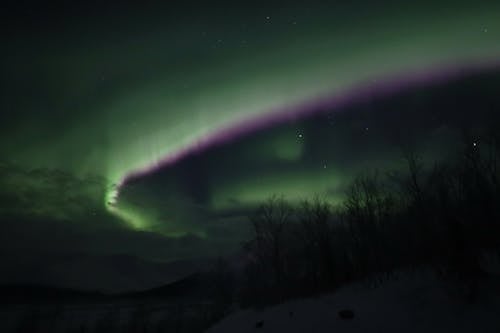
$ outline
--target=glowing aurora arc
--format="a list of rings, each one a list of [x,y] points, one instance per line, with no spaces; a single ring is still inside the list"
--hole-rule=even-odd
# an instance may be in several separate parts
[[[21,116],[6,118],[0,148],[1,153],[27,169],[39,167],[64,170],[78,176],[97,174],[106,178],[107,194],[95,198],[132,228],[140,230],[154,229],[155,225],[170,223],[169,218],[179,218],[173,224],[182,227],[181,217],[137,208],[124,194],[130,180],[178,161],[192,152],[206,149],[260,129],[326,109],[335,110],[368,96],[389,94],[416,85],[451,79],[463,71],[473,71],[495,65],[500,59],[500,1],[469,2],[421,1],[394,3],[389,6],[379,6],[379,2],[353,3],[308,4],[296,9],[279,4],[276,14],[242,11],[238,3],[232,11],[220,13],[219,8],[189,8],[189,12],[200,12],[193,21],[174,15],[168,21],[161,13],[157,16],[137,13],[137,27],[128,20],[120,27],[108,23],[108,17],[102,17],[103,25],[96,24],[96,31],[75,21],[62,36],[47,30],[28,44],[34,52],[26,52],[23,36],[9,39],[4,51],[5,87],[4,109]],[[165,189],[165,195],[175,197],[179,193]],[[230,181],[222,192],[233,193]],[[31,73],[34,78],[24,83],[25,73]],[[27,92],[34,97],[20,102]],[[219,15],[216,25],[211,14]],[[310,14],[302,9],[309,6]]]
[[[498,61],[489,59],[470,64],[448,68],[429,69],[418,72],[412,72],[401,75],[390,76],[384,80],[374,81],[356,86],[336,95],[324,97],[317,97],[295,106],[285,107],[280,110],[272,110],[258,118],[245,120],[238,124],[222,129],[196,141],[192,144],[171,154],[166,154],[165,158],[129,172],[114,186],[109,191],[106,198],[106,205],[110,211],[129,223],[132,227],[139,228],[143,227],[143,223],[138,221],[143,217],[130,211],[122,211],[116,205],[122,187],[131,179],[137,178],[174,163],[189,155],[232,140],[244,135],[293,119],[297,119],[318,112],[336,110],[362,99],[369,97],[383,97],[409,89],[428,84],[433,84],[451,80],[462,75],[500,67]]]
[[[419,84],[424,84],[450,79],[464,71],[473,71],[496,65],[500,56],[500,2],[489,6],[457,6],[429,15],[425,8],[396,8],[391,14],[376,15],[370,20],[361,20],[363,25],[352,26],[349,22],[329,18],[306,31],[289,36],[278,33],[264,50],[230,48],[217,54],[224,61],[185,70],[177,81],[159,79],[102,106],[106,113],[121,115],[127,119],[139,108],[144,110],[140,126],[147,131],[136,131],[132,124],[125,122],[116,133],[111,133],[112,155],[109,159],[107,177],[111,183],[105,201],[109,210],[127,220],[134,228],[148,228],[148,222],[134,219],[134,212],[119,201],[120,189],[131,179],[176,162],[191,152],[204,149],[267,126],[326,109],[335,109],[371,94],[382,95]],[[123,146],[121,139],[125,134],[130,138],[130,144]]]

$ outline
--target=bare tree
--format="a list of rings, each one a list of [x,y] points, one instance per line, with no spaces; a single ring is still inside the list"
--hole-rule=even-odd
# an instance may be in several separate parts
[[[315,288],[331,285],[334,279],[335,271],[335,265],[333,253],[333,248],[332,229],[330,225],[331,218],[332,213],[330,204],[316,196],[312,201],[307,200],[303,201],[300,207],[299,219],[300,225],[299,231],[303,244],[303,250],[307,264],[306,271],[308,278]]]
[[[290,222],[293,210],[290,204],[281,196],[272,196],[258,208],[257,212],[249,218],[255,234],[255,240],[256,254],[261,263],[265,263],[269,259],[272,266],[274,279],[276,284],[282,282],[285,265],[284,258],[285,225]]]
[[[352,250],[355,257],[357,273],[359,275],[364,275],[369,271],[384,270],[382,269],[389,264],[383,262],[387,261],[384,251],[387,251],[388,243],[384,241],[388,236],[389,227],[394,209],[394,200],[390,192],[385,189],[379,178],[378,173],[362,175],[355,179],[348,190],[346,198],[343,207],[343,218],[349,230],[352,241]]]

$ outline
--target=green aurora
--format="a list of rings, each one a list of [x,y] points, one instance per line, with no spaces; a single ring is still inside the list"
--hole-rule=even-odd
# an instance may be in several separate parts
[[[132,12],[127,10],[110,18],[103,14],[96,14],[92,21],[81,18],[65,24],[65,31],[56,33],[50,29],[26,29],[7,37],[2,54],[1,153],[5,160],[26,169],[44,168],[62,170],[80,178],[96,174],[105,180],[102,188],[88,191],[87,196],[92,196],[92,212],[102,214],[107,210],[123,221],[130,230],[153,232],[172,237],[195,235],[201,238],[240,238],[243,215],[272,193],[283,193],[294,201],[316,194],[325,195],[334,202],[341,200],[342,191],[350,179],[368,166],[398,167],[397,148],[388,148],[387,139],[365,139],[353,145],[351,136],[384,135],[372,126],[373,118],[366,122],[348,117],[350,105],[330,111],[319,118],[299,117],[308,105],[324,99],[335,100],[368,83],[374,87],[397,78],[427,72],[436,73],[496,64],[500,58],[500,2],[453,2],[418,2],[382,6],[379,2],[279,7],[275,4],[256,10],[235,6],[188,9],[179,7],[175,12],[158,10]],[[240,125],[291,110],[281,123],[212,144],[221,132],[236,130]],[[333,132],[321,137],[312,128],[316,122],[326,122],[334,118]],[[185,153],[201,147],[195,158]],[[427,147],[430,155],[439,155],[435,149]],[[55,200],[51,207],[65,204]],[[52,216],[61,213],[43,212]]]

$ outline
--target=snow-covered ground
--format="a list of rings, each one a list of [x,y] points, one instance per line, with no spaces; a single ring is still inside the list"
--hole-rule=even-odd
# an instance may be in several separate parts
[[[209,329],[206,333],[261,332],[306,332],[310,333],[335,332],[370,332],[374,333],[409,332],[482,332],[500,332],[500,278],[490,278],[481,282],[478,300],[473,304],[468,304],[460,295],[460,290],[437,280],[430,274],[403,274],[396,280],[390,281],[377,288],[370,287],[362,283],[353,284],[340,289],[335,293],[314,298],[293,301],[260,310],[242,310],[231,315]],[[339,319],[338,311],[345,309],[351,309],[354,313],[353,319]]]

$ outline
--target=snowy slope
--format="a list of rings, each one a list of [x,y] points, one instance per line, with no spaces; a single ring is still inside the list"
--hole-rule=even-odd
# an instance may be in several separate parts
[[[417,275],[402,275],[398,280],[387,282],[378,288],[371,288],[361,283],[355,284],[339,289],[336,293],[316,298],[294,301],[268,308],[261,311],[247,310],[237,312],[226,318],[207,331],[207,333],[252,332],[309,332],[313,333],[332,332],[428,332],[500,332],[500,279],[489,279],[482,282],[478,301],[474,304],[468,304],[459,297],[458,289],[445,286],[428,274],[421,273]],[[344,309],[354,310],[354,319],[340,319],[337,312]]]

